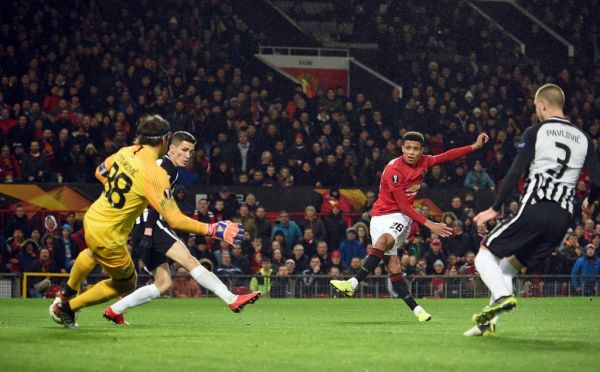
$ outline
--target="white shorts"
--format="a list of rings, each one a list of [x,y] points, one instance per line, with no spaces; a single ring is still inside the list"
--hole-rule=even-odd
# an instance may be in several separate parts
[[[370,233],[373,245],[384,233],[388,233],[394,237],[395,241],[393,248],[385,252],[385,255],[393,256],[397,255],[398,247],[409,237],[412,221],[409,217],[401,213],[394,213],[385,215],[372,217],[370,223]]]

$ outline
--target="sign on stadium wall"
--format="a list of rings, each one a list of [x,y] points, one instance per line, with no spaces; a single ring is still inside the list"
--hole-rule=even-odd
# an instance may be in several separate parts
[[[271,67],[278,70],[283,74],[302,85],[305,92],[309,98],[312,98],[319,87],[323,89],[343,87],[347,93],[349,90],[349,61],[347,57],[298,56],[292,55],[266,55],[263,54],[255,56]]]
[[[102,190],[101,184],[0,184],[0,211],[8,209],[13,210],[18,203],[24,205],[29,216],[36,215],[40,210],[57,211],[85,211],[100,194]],[[248,193],[253,193],[262,206],[268,211],[275,211],[286,210],[290,212],[303,212],[307,205],[312,205],[318,209],[329,189],[316,189],[309,187],[279,188],[263,187],[238,187],[234,186],[229,188],[241,202]],[[429,205],[433,215],[440,215],[444,208],[448,208],[452,197],[456,195],[463,197],[466,189],[425,189],[420,190],[418,198],[415,203],[416,208],[423,204]],[[190,205],[197,205],[197,200],[202,197],[210,198],[217,194],[221,186],[200,186],[186,187],[186,199]],[[350,200],[353,212],[359,212],[366,199],[365,193],[367,189],[340,189],[341,194]],[[494,193],[487,191],[481,191],[476,194],[477,205],[484,209],[493,202]]]

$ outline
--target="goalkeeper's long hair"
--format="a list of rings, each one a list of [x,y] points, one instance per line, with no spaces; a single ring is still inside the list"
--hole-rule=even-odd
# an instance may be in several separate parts
[[[134,144],[142,145],[157,146],[163,143],[165,137],[170,137],[171,133],[171,129],[169,123],[159,115],[146,115],[140,119],[135,138]]]

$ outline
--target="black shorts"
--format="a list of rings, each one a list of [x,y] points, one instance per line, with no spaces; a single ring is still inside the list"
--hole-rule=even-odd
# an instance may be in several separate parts
[[[496,256],[503,257],[515,256],[524,266],[532,268],[544,261],[555,247],[559,246],[569,226],[571,219],[571,214],[554,202],[542,201],[535,204],[523,206],[514,218],[502,222],[490,232],[484,243]]]
[[[173,245],[173,244],[179,240],[176,233],[162,220],[158,220],[153,228],[152,241],[152,247],[149,254],[148,262],[144,262],[148,270],[153,271],[155,268],[168,261],[166,253]],[[133,249],[138,250],[139,244],[144,233],[145,227],[144,223],[135,224],[132,234]]]

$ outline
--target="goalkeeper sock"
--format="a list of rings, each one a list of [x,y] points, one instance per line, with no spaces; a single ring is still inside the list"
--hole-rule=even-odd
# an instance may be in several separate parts
[[[87,276],[96,266],[97,262],[92,256],[90,250],[85,250],[79,254],[76,259],[73,266],[66,286],[64,286],[65,294],[71,297],[73,292],[71,292],[70,296],[67,292],[67,286],[76,293],[79,288],[80,288],[83,281]]]
[[[505,282],[502,271],[498,263],[499,259],[489,250],[481,248],[475,259],[475,265],[479,273],[482,280],[492,293],[492,297],[496,300],[501,297],[511,295],[512,291],[507,288]]]
[[[160,292],[158,288],[155,284],[150,284],[137,289],[137,290],[123,298],[111,306],[111,308],[114,312],[118,314],[122,314],[126,310],[130,308],[144,304],[151,301],[151,300],[160,296]]]
[[[384,252],[377,249],[372,248],[368,250],[368,254],[356,276],[350,281],[352,285],[353,289],[355,289],[359,282],[364,280],[379,264],[384,256]]]
[[[237,298],[237,296],[230,292],[226,285],[216,276],[211,272],[206,269],[201,265],[199,265],[191,270],[190,274],[194,279],[199,284],[203,287],[211,291],[229,305],[235,302]]]
[[[403,277],[403,273],[399,273],[390,275],[390,280],[392,284],[393,290],[398,294],[399,298],[403,299],[406,304],[411,310],[415,310],[418,305],[415,300],[410,291],[406,282]]]
[[[69,301],[69,305],[74,312],[86,307],[105,302],[118,296],[119,292],[114,283],[113,279],[105,279],[95,285],[90,289],[78,296],[77,296]]]

